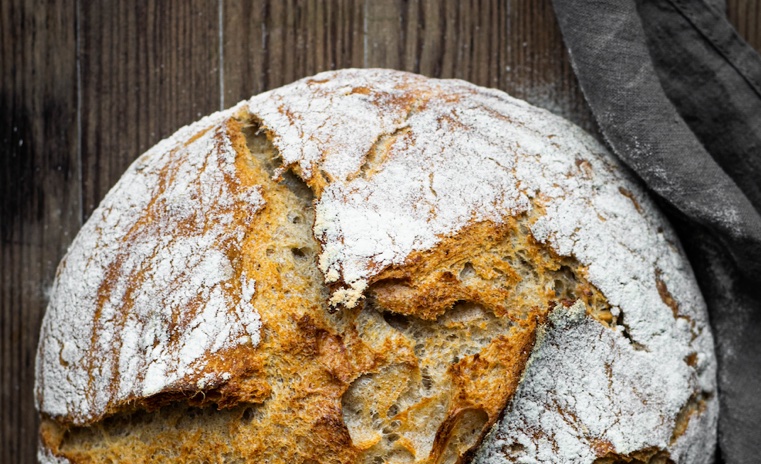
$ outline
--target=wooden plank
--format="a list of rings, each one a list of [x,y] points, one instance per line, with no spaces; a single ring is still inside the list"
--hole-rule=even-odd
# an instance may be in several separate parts
[[[69,2],[6,0],[0,2],[0,193],[0,428],[2,432],[0,463],[36,463],[38,421],[33,402],[34,364],[39,328],[48,290],[57,264],[73,236],[81,225],[79,176],[80,168],[77,140],[76,49],[76,8]]]
[[[228,1],[223,3],[223,49],[222,54],[223,60],[224,106],[228,106],[251,95],[259,93],[266,89],[265,80],[267,76],[265,60],[267,39],[265,25],[265,16],[269,8],[269,2]]]
[[[516,97],[565,117],[595,135],[599,136],[591,112],[588,108],[570,64],[570,60],[554,15],[550,0],[513,0],[508,2],[507,12],[506,35],[503,40],[506,45],[500,66],[500,88]]]
[[[757,0],[727,0],[727,16],[737,30],[740,36],[744,38],[752,47],[761,52],[761,3]]]
[[[497,88],[568,118],[588,130],[595,132],[594,124],[570,65],[570,61],[555,20],[550,0],[449,0],[445,1],[425,0],[372,0],[365,11],[365,66],[398,68],[434,77],[465,79],[479,85]]]
[[[258,2],[235,0],[223,2],[223,15],[224,45],[223,49],[224,77],[224,105],[228,106],[266,90],[281,86],[306,76],[326,70],[362,66],[362,23],[363,3],[355,0],[266,0]]]
[[[417,1],[407,2],[400,0],[372,0],[365,3],[363,26],[364,40],[364,54],[363,67],[370,68],[388,68],[414,71],[414,67],[410,69],[403,65],[409,63],[410,59],[414,61],[418,50],[414,50],[406,57],[407,48],[403,45],[407,42],[405,35],[409,31],[406,27],[410,10],[416,11]]]
[[[85,217],[91,212],[134,159],[157,142],[183,126],[221,107],[219,55],[220,43],[219,15],[220,5],[218,0],[187,2],[182,0],[139,2],[111,0],[100,2],[81,2],[81,58],[83,194]]]
[[[481,85],[498,88],[569,118],[589,130],[594,130],[592,119],[576,82],[551,7],[551,0],[434,0],[310,1],[270,1],[259,2],[224,1],[224,81],[226,106],[265,90],[277,87],[323,70],[350,67],[381,67],[405,70],[434,77],[459,78]]]
[[[399,41],[393,46],[401,50],[404,69],[432,77],[464,79],[475,84],[490,87],[499,87],[499,69],[500,51],[504,45],[501,40],[506,18],[507,2],[498,0],[444,1],[416,0],[405,4],[396,14],[402,32],[394,35],[394,39]],[[385,54],[393,55],[398,53],[392,50],[385,52],[379,44],[389,46],[372,37],[391,35],[390,24],[368,18],[368,42],[376,45],[366,50],[369,65],[386,67]],[[383,8],[378,8],[387,16],[391,16],[392,1]]]

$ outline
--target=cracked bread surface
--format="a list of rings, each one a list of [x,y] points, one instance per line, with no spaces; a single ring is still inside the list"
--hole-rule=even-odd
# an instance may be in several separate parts
[[[387,70],[345,70],[317,75],[256,97],[184,129],[137,160],[83,228],[59,269],[38,352],[37,400],[41,415],[41,462],[439,462],[611,462],[635,458],[645,462],[709,462],[714,447],[716,417],[715,364],[704,304],[671,230],[627,172],[590,137],[571,124],[503,94],[458,81],[443,81]]]

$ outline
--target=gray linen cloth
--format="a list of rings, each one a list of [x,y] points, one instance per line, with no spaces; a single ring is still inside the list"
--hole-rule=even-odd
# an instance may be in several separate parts
[[[679,233],[708,304],[718,352],[720,413],[718,462],[730,464],[761,463],[761,57],[739,37],[727,20],[721,0],[553,0],[555,11],[577,77],[607,144],[650,188]]]

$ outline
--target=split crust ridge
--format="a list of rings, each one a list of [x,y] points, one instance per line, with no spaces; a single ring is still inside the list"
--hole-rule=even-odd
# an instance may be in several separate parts
[[[544,450],[567,446],[542,432],[533,432],[537,391],[555,392],[547,365],[565,357],[591,369],[598,367],[570,349],[611,350],[604,372],[610,396],[641,380],[637,375],[617,372],[630,357],[643,372],[651,368],[662,341],[642,330],[643,318],[622,308],[620,293],[608,298],[612,283],[601,278],[597,263],[581,256],[576,228],[571,246],[555,229],[559,201],[518,182],[515,210],[500,210],[496,200],[484,207],[503,212],[497,218],[478,212],[451,231],[437,234],[432,246],[407,246],[403,232],[391,238],[396,256],[374,255],[363,262],[344,234],[347,219],[328,208],[343,205],[361,208],[358,198],[381,201],[361,189],[403,165],[399,150],[418,150],[414,126],[444,93],[444,84],[421,85],[423,78],[400,73],[388,94],[360,85],[339,88],[348,95],[382,95],[373,104],[393,114],[351,167],[331,165],[329,149],[310,159],[309,144],[329,143],[319,138],[321,128],[300,135],[305,147],[301,159],[294,158],[281,129],[297,130],[300,117],[275,95],[254,97],[274,104],[260,113],[243,103],[185,131],[160,164],[161,146],[140,158],[129,172],[138,176],[142,165],[157,166],[157,189],[128,234],[133,237],[162,223],[174,225],[169,243],[212,231],[216,241],[207,248],[216,261],[202,260],[193,278],[228,305],[214,317],[221,335],[198,333],[194,339],[234,339],[187,358],[187,372],[176,376],[170,365],[159,377],[141,372],[132,390],[124,388],[124,359],[111,361],[116,374],[99,394],[101,360],[89,359],[87,395],[106,399],[87,416],[42,413],[40,459],[44,462],[83,463],[97,462],[444,463],[496,463],[528,453],[541,461]],[[666,441],[617,439],[580,431],[595,427],[560,398],[554,404],[558,436],[573,428],[579,435],[568,449],[584,448],[579,461],[607,464],[618,462],[671,463],[699,453],[698,445],[683,445],[716,417],[715,394],[703,378],[710,378],[713,360],[691,346],[712,342],[687,285],[657,268],[651,285],[689,348],[682,360],[692,393],[666,404],[658,427],[671,427]],[[91,346],[132,323],[132,306],[138,307],[140,295],[128,295],[106,325],[103,312],[117,292],[117,278],[130,256],[111,265],[100,289],[92,324]],[[171,306],[168,337],[146,342],[147,352],[188,353],[187,333],[203,327],[202,303],[192,299]],[[207,159],[197,170],[198,179],[218,169],[213,192],[167,194],[185,173],[180,153],[200,144],[217,156],[219,168]],[[426,179],[419,208],[430,208],[429,217],[448,214],[437,205],[452,198],[434,172]],[[637,189],[618,188],[626,207],[651,221],[652,209]],[[593,177],[593,170],[615,172],[618,167],[580,159],[570,176]],[[137,282],[148,281],[159,272],[158,248],[133,275]],[[617,220],[616,205],[590,205],[602,222]],[[456,129],[467,116],[453,113],[435,122],[449,131]],[[475,87],[452,80],[458,98],[479,94]],[[40,353],[55,352],[43,343],[59,343],[61,364],[69,363],[66,345],[43,338]],[[500,169],[519,176],[521,167],[489,158]],[[209,199],[209,209],[188,211],[185,196],[201,204]],[[313,89],[331,83],[330,77],[297,83]],[[217,207],[215,196],[225,190],[237,199]],[[128,345],[130,332],[116,337],[115,346]],[[495,92],[483,91],[484,102],[504,98]],[[607,412],[615,420],[627,413],[625,409]],[[409,90],[420,84],[422,90],[412,98]],[[215,281],[202,275],[209,265]],[[508,118],[495,110],[491,118]]]
[[[207,452],[187,450],[194,440],[236,443],[219,455],[230,462],[255,456],[278,460],[301,459],[378,462],[374,458],[418,460],[427,453],[429,462],[458,461],[476,446],[498,418],[518,383],[535,340],[535,332],[554,303],[583,299],[608,323],[611,317],[598,291],[581,276],[583,269],[573,259],[561,258],[531,238],[526,215],[501,225],[488,222],[475,224],[433,249],[411,255],[405,264],[391,267],[374,278],[361,307],[328,314],[328,289],[315,262],[321,246],[310,231],[314,220],[314,193],[290,168],[282,169],[277,151],[254,118],[238,118],[225,123],[238,155],[236,163],[242,175],[261,185],[264,204],[239,257],[249,275],[258,283],[257,298],[264,334],[259,350],[271,353],[266,357],[248,349],[240,373],[229,381],[212,383],[202,388],[190,384],[121,405],[94,422],[77,426],[44,418],[41,436],[45,447],[72,460],[107,460],[118,451],[145,460],[184,459]],[[249,423],[274,432],[285,425],[291,434],[302,434],[306,446],[293,448],[283,443],[252,444],[240,439]],[[329,386],[307,394],[304,383],[319,384],[321,379]],[[240,357],[241,351],[232,351],[219,358]],[[330,449],[330,457],[315,450],[321,446]],[[315,422],[309,416],[322,413],[323,417]],[[377,169],[366,162],[362,170]],[[305,369],[306,364],[318,365],[318,369]],[[256,230],[263,223],[268,230]]]

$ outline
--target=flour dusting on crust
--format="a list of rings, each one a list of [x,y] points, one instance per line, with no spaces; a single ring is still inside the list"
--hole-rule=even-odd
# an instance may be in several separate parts
[[[158,144],[134,163],[93,214],[72,245],[60,267],[42,329],[37,368],[38,408],[49,416],[67,416],[75,423],[85,423],[104,414],[107,407],[193,384],[202,385],[214,380],[224,380],[225,373],[204,371],[207,357],[238,344],[258,344],[260,317],[250,303],[256,284],[237,272],[229,257],[239,250],[245,236],[246,228],[264,202],[256,186],[243,186],[236,175],[235,154],[224,123],[227,113],[206,118]]]
[[[627,453],[649,443],[678,457],[686,442],[695,441],[692,425],[673,443],[668,442],[678,415],[691,396],[706,398],[708,407],[689,423],[703,423],[710,443],[716,421],[715,362],[704,302],[674,235],[641,188],[598,142],[571,123],[500,92],[483,89],[461,81],[432,80],[404,73],[381,70],[349,70],[322,74],[251,99],[248,107],[270,133],[286,165],[297,167],[307,181],[317,185],[318,174],[327,180],[316,203],[315,235],[323,245],[319,263],[328,283],[334,283],[331,304],[355,307],[373,278],[388,266],[403,264],[411,252],[433,248],[442,239],[477,221],[503,222],[508,216],[539,211],[539,219],[531,226],[534,238],[551,246],[560,256],[572,256],[587,268],[587,278],[604,294],[622,325],[610,329],[590,320],[581,326],[607,339],[589,340],[590,348],[602,344],[614,351],[606,359],[586,352],[577,359],[569,357],[566,366],[577,364],[596,372],[603,368],[625,373],[622,383],[639,376],[658,378],[661,384],[639,397],[621,396],[611,399],[617,407],[606,411],[583,401],[587,385],[573,383],[574,370],[562,368],[563,356],[539,357],[532,368],[556,375],[555,382],[565,382],[566,401],[576,405],[577,422],[553,415],[525,416],[522,431],[498,424],[502,440],[519,440],[522,433],[544,429],[569,437],[583,437],[584,421],[595,415],[618,452]],[[596,452],[587,441],[543,442],[522,452],[528,462],[541,462],[540,456],[567,452],[591,462]],[[626,411],[637,412],[638,421],[628,421],[618,416]],[[544,385],[532,384],[526,394],[537,394]],[[542,408],[556,407],[539,398]]]
[[[201,388],[228,379],[231,374],[207,369],[208,361],[230,347],[258,343],[260,322],[251,302],[257,287],[230,258],[239,248],[263,201],[256,186],[243,185],[235,171],[235,154],[224,121],[233,115],[259,123],[279,152],[284,169],[291,169],[312,188],[316,196],[314,233],[322,247],[318,264],[330,288],[332,306],[356,307],[382,270],[405,263],[411,253],[430,249],[470,225],[483,221],[499,224],[518,214],[531,218],[530,233],[560,256],[573,257],[582,265],[586,278],[604,295],[618,324],[610,327],[586,315],[582,304],[556,308],[511,405],[483,443],[479,456],[483,462],[588,462],[610,453],[624,455],[648,449],[667,454],[676,462],[709,462],[713,453],[717,412],[715,358],[704,303],[673,233],[634,179],[593,138],[565,120],[501,93],[459,81],[439,80],[388,70],[348,70],[324,73],[263,94],[183,130],[138,159],[80,232],[61,268],[43,326],[38,362],[38,401],[41,412],[82,424],[99,418],[109,407],[177,388]],[[702,400],[681,434],[672,434],[683,413],[695,398]],[[172,332],[178,320],[184,330]]]
[[[42,446],[38,450],[37,456],[38,464],[72,464],[68,459],[62,457],[56,456],[48,449]]]
[[[618,331],[609,330],[586,314],[584,304],[580,300],[570,308],[558,307],[552,312],[547,330],[540,336],[521,385],[501,423],[493,429],[476,456],[475,463],[529,462],[519,459],[531,456],[530,462],[544,463],[571,462],[592,462],[604,452],[613,451],[624,456],[645,449],[670,450],[670,456],[676,462],[702,462],[710,457],[711,440],[716,435],[708,433],[708,445],[695,440],[709,454],[692,456],[681,461],[677,449],[670,449],[674,423],[667,418],[678,415],[680,405],[687,402],[692,392],[682,384],[682,378],[690,378],[690,368],[687,364],[661,358],[660,353],[637,349]]]

